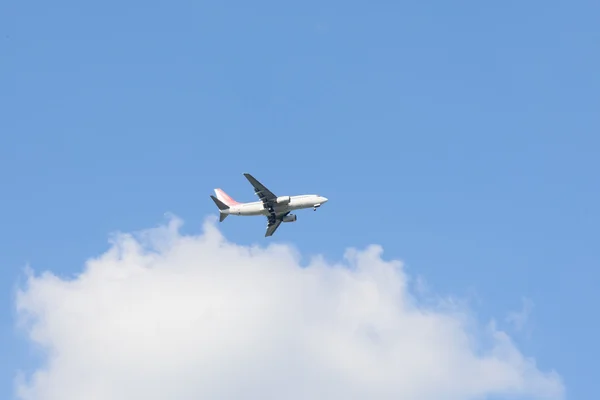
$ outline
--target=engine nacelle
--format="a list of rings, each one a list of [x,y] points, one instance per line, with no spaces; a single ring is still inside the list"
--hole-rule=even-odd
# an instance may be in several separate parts
[[[282,222],[295,222],[297,220],[297,216],[294,214],[288,214],[282,218]]]
[[[277,198],[276,201],[277,204],[289,204],[291,200],[291,197],[289,196],[281,196]]]

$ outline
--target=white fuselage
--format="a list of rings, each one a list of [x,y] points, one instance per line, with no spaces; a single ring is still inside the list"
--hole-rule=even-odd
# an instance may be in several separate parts
[[[279,196],[277,202],[274,206],[274,211],[278,214],[299,209],[316,208],[323,204],[329,200],[324,197],[316,195],[300,195],[296,196]],[[252,216],[263,215],[267,216],[270,214],[268,210],[264,208],[262,201],[258,201],[254,202],[242,203],[232,205],[227,209],[220,212],[231,215],[246,216]]]

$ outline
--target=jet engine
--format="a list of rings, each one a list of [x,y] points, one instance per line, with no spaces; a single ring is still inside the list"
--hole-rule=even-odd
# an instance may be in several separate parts
[[[288,214],[282,218],[282,222],[295,222],[297,220],[297,216],[294,214]]]
[[[290,203],[291,199],[291,197],[289,196],[281,196],[277,198],[276,201],[277,204],[286,204]]]

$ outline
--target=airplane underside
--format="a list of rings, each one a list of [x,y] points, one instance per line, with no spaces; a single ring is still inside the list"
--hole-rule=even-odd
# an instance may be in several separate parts
[[[275,208],[271,210],[267,209],[258,210],[254,211],[247,211],[241,210],[237,212],[230,213],[234,215],[245,216],[256,216],[260,215],[269,216],[273,214],[281,214],[290,212],[302,209],[313,208],[316,212],[316,208],[320,207],[320,205],[314,206],[310,205],[312,206],[295,207]]]

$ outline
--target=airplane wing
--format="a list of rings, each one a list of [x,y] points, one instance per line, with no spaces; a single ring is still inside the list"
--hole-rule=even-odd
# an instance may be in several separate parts
[[[270,215],[267,216],[268,222],[267,229],[264,237],[272,236],[278,228],[282,222],[283,217],[291,212],[276,213],[273,207],[273,203],[278,197],[256,179],[250,173],[244,173],[244,175],[252,185],[254,188],[255,193],[263,203],[265,208],[268,210]]]
[[[254,188],[255,193],[262,201],[265,204],[269,203],[275,200],[278,197],[274,194],[261,183],[257,180],[249,173],[244,173],[244,175],[252,185]]]
[[[272,213],[268,218],[267,216],[268,222],[267,229],[265,235],[265,237],[272,236],[278,228],[282,222],[282,218],[290,213],[289,211],[284,213],[278,214]]]
[[[269,224],[266,231],[265,236],[266,237],[272,236],[278,228],[282,222],[282,221],[280,218],[273,223],[271,224],[270,222]]]

